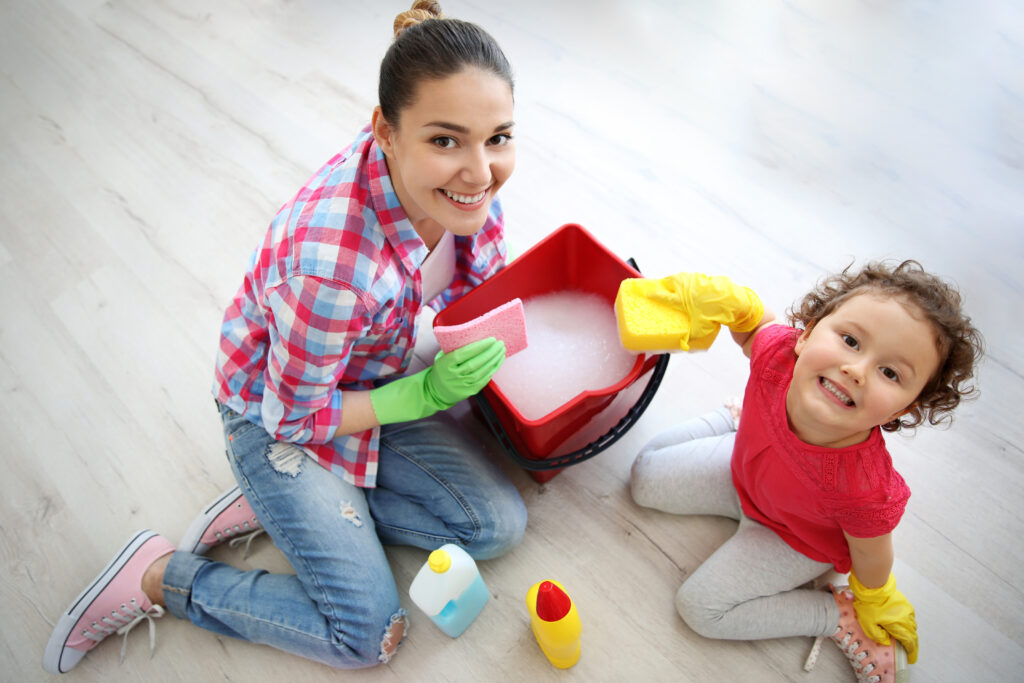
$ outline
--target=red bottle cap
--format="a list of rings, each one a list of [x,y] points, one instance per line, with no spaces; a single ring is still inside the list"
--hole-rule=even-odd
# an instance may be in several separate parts
[[[571,608],[572,602],[568,595],[556,585],[550,581],[543,581],[538,588],[536,607],[537,616],[544,621],[553,622],[564,618]]]

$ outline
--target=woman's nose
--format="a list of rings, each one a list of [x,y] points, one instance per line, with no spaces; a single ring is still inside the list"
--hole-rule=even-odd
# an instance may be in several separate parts
[[[470,184],[476,189],[481,189],[489,185],[491,181],[490,156],[484,147],[469,149],[465,157],[462,176],[465,181]]]

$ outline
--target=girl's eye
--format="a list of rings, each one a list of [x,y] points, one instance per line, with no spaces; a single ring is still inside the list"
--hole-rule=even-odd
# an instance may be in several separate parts
[[[449,136],[439,136],[432,139],[432,143],[436,146],[443,149],[448,149],[453,148],[456,144],[455,139]]]
[[[848,346],[855,349],[858,347],[858,343],[855,338],[847,334],[843,334],[842,337],[844,343]]]
[[[489,143],[494,146],[502,146],[510,143],[513,137],[511,134],[501,133],[490,138]]]
[[[883,375],[887,378],[894,381],[898,381],[899,377],[898,373],[891,368],[887,367],[883,367],[882,370]]]

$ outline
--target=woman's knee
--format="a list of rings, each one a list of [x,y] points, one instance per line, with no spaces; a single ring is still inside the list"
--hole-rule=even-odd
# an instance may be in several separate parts
[[[363,614],[365,620],[364,629],[353,629],[351,623],[334,625],[333,654],[327,664],[342,669],[367,668],[388,663],[394,656],[407,630],[407,614],[405,609],[399,608],[393,613],[377,611],[373,614]]]
[[[512,486],[500,500],[492,500],[488,510],[487,519],[480,519],[480,527],[474,538],[465,540],[464,546],[467,552],[475,559],[484,560],[498,557],[510,551],[519,545],[524,535],[527,522],[527,509],[517,491]]]

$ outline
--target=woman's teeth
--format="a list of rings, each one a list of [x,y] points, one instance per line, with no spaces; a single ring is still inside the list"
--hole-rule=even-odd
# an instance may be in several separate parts
[[[847,406],[853,406],[853,400],[844,393],[835,385],[825,378],[821,378],[821,385],[827,390],[835,396]]]
[[[486,193],[486,190],[475,195],[465,195],[454,193],[448,190],[443,190],[447,197],[457,202],[465,204],[473,204],[482,200]]]

